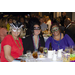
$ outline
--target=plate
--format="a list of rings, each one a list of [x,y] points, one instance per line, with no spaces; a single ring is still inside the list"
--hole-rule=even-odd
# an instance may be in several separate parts
[[[47,58],[37,58],[37,60],[45,60]]]

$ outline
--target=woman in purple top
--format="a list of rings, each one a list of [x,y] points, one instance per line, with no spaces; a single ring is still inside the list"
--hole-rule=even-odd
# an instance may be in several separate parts
[[[56,23],[55,23],[51,26],[51,30],[52,36],[48,38],[45,44],[45,48],[46,47],[49,49],[50,42],[54,51],[55,50],[61,49],[65,50],[65,47],[73,46],[74,44],[73,40],[68,36],[70,35],[65,34],[65,35],[62,33],[61,33],[59,25]]]

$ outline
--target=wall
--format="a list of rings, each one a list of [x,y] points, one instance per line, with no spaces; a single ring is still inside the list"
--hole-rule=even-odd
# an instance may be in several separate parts
[[[38,15],[40,13],[38,12],[31,12],[31,14]]]
[[[75,20],[74,18],[75,16],[75,12],[66,12],[66,15],[70,18],[72,19],[70,20]],[[58,17],[61,16],[61,12],[53,12],[54,16],[54,17]],[[40,12],[41,17],[45,15],[48,16],[51,14],[48,12]],[[39,15],[39,12],[31,12],[31,14],[38,15]]]
[[[72,21],[72,12],[66,12],[66,14]]]
[[[37,12],[31,12],[31,14],[38,15],[40,14],[41,17],[45,16],[43,15],[49,16],[49,12],[39,12],[41,13]]]
[[[72,12],[72,21],[75,21],[75,12]]]
[[[42,16],[47,15],[45,16],[49,16],[49,12],[42,12]]]

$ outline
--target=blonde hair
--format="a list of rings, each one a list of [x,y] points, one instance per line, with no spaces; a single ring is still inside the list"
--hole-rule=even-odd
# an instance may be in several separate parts
[[[23,38],[23,29],[21,27],[21,31],[19,36],[17,37]],[[12,27],[10,25],[10,28],[8,32],[9,35],[12,35]]]

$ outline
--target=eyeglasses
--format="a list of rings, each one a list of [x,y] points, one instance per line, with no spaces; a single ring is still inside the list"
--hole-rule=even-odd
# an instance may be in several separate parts
[[[53,27],[51,31],[52,31],[53,34],[54,32],[59,30],[59,27]]]

